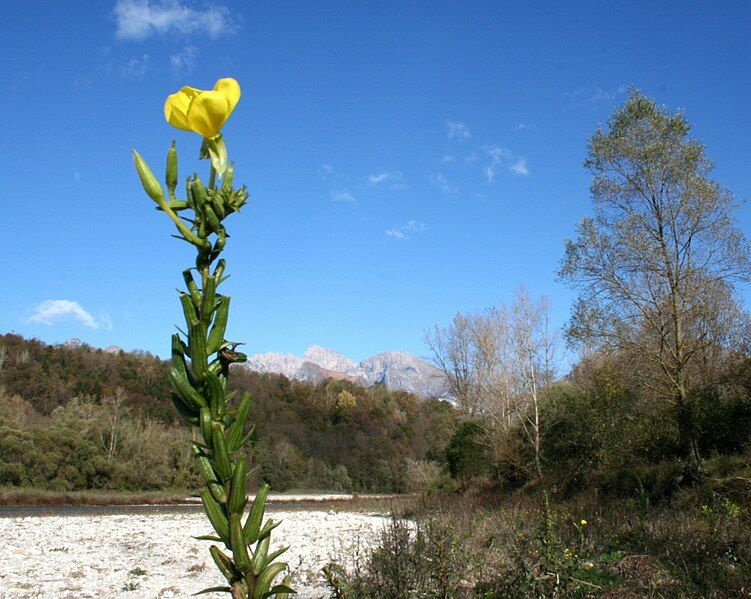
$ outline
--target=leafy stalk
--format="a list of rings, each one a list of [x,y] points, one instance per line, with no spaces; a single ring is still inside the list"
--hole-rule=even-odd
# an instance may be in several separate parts
[[[261,527],[268,487],[264,485],[259,491],[246,516],[248,458],[246,449],[253,426],[247,426],[251,397],[245,393],[238,405],[230,408],[232,396],[225,391],[231,365],[246,360],[246,355],[235,351],[236,344],[224,339],[230,302],[230,297],[217,292],[224,280],[225,261],[219,258],[228,237],[223,221],[243,206],[248,195],[245,187],[233,188],[234,167],[227,166],[222,183],[217,185],[218,170],[211,166],[208,187],[204,187],[197,174],[186,181],[186,201],[176,199],[174,194],[177,177],[177,152],[173,141],[168,153],[165,181],[168,189],[169,201],[145,160],[134,150],[134,162],[145,191],[174,223],[181,238],[196,247],[195,268],[182,271],[187,290],[179,292],[187,327],[183,338],[176,333],[172,339],[172,366],[170,375],[175,391],[173,401],[181,417],[192,426],[199,441],[192,446],[197,466],[205,485],[200,494],[204,510],[217,536],[205,535],[199,538],[223,542],[228,554],[213,544],[210,549],[211,557],[230,585],[203,590],[230,593],[234,599],[283,596],[293,591],[285,584],[272,586],[274,578],[288,568],[286,564],[274,561],[285,549],[269,552],[270,532],[278,523],[269,520]],[[191,218],[178,216],[177,209],[193,211]],[[195,280],[191,270],[198,271]]]

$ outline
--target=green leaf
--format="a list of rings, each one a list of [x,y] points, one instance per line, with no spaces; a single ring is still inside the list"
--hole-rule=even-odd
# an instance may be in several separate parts
[[[263,595],[263,599],[277,595],[284,594],[297,594],[297,591],[283,584],[274,586],[268,593]],[[285,598],[279,598],[282,599],[287,599]]]
[[[204,589],[194,594],[193,596],[196,596],[204,594],[215,593],[215,592],[220,593],[224,592],[230,594],[231,592],[231,588],[226,586],[215,586],[217,587],[212,587]]]
[[[250,512],[243,528],[246,542],[249,545],[256,542],[265,510],[265,503],[270,489],[268,485],[263,485],[257,492],[251,507]]]

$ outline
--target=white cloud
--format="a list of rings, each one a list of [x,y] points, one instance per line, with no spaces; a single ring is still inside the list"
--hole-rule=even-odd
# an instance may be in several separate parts
[[[522,122],[518,124],[517,129],[518,130],[528,130],[532,128],[532,126],[531,125],[527,123]]]
[[[475,163],[478,159],[478,152],[474,151],[465,156],[463,160],[465,164],[471,164]]]
[[[74,87],[79,88],[85,89],[85,90],[89,91],[93,90],[93,85],[91,79],[87,77],[77,77],[74,81]]]
[[[490,158],[490,162],[485,166],[485,174],[488,182],[492,182],[496,176],[497,170],[503,161],[510,158],[511,154],[508,148],[496,146],[486,146],[484,149],[486,153]]]
[[[462,122],[458,122],[447,120],[446,122],[448,138],[453,139],[463,140],[469,138],[471,135],[469,130],[467,126]]]
[[[149,54],[144,54],[140,57],[134,57],[124,64],[121,71],[123,76],[130,79],[140,80],[143,79],[149,67]]]
[[[564,97],[571,99],[578,107],[591,106],[605,102],[611,102],[615,100],[620,96],[626,93],[629,89],[624,85],[620,85],[616,88],[611,90],[604,89],[600,87],[581,87],[571,92],[565,92]]]
[[[590,103],[597,103],[603,101],[610,101],[614,100],[621,95],[625,94],[627,90],[626,86],[620,85],[617,89],[610,91],[604,90],[600,88],[596,89],[589,98]]]
[[[518,175],[527,176],[531,173],[526,165],[526,160],[523,158],[519,158],[509,167],[511,171]]]
[[[495,146],[487,146],[483,148],[486,154],[489,158],[489,162],[486,165],[484,170],[487,182],[492,183],[498,174],[498,169],[507,164],[509,170],[517,175],[526,176],[531,174],[524,157],[514,155],[507,147]]]
[[[401,226],[394,227],[386,231],[385,234],[393,239],[402,240],[409,239],[408,233],[418,233],[424,231],[425,227],[425,223],[413,220],[411,220]]]
[[[90,312],[86,311],[81,305],[74,301],[68,300],[45,300],[35,307],[26,320],[29,323],[43,324],[49,326],[65,320],[75,320],[87,327],[94,329],[102,329],[112,330],[112,324],[110,319],[106,312],[102,312],[99,318],[95,319]]]
[[[381,172],[376,174],[372,174],[367,177],[367,182],[370,187],[380,187],[392,189],[404,189],[407,187],[403,180],[402,172],[397,171],[391,172]]]
[[[172,32],[180,34],[206,34],[210,37],[215,38],[224,33],[231,33],[233,29],[229,9],[214,3],[207,3],[203,9],[192,8],[177,0],[117,0],[114,11],[117,27],[115,34],[119,39],[142,40],[154,34],[163,34]]]
[[[182,72],[191,72],[195,64],[199,49],[194,46],[186,46],[183,51],[173,55],[170,58],[171,65],[174,71],[179,73]]]
[[[457,192],[458,188],[450,185],[447,180],[445,176],[441,173],[433,173],[430,179],[432,184],[438,189],[442,192],[446,194],[451,194]]]
[[[357,202],[355,198],[347,189],[343,189],[338,191],[332,191],[331,196],[332,201],[339,202],[348,202],[352,203]]]
[[[441,159],[441,162],[446,163],[452,163],[456,161],[456,156],[451,154],[444,154]]]
[[[367,179],[370,186],[375,186],[389,179],[391,174],[387,172],[384,172],[376,174],[371,174]]]
[[[111,319],[108,313],[104,311],[100,311],[98,319],[99,327],[108,330],[112,330],[113,327]]]
[[[318,169],[318,173],[322,181],[326,182],[329,192],[331,202],[356,203],[356,199],[350,191],[350,184],[348,178],[340,173],[329,163],[322,163]]]

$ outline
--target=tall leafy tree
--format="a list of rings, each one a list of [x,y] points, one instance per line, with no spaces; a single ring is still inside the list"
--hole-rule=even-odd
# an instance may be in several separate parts
[[[700,458],[691,389],[700,369],[717,349],[727,346],[744,315],[735,298],[732,285],[740,281],[748,281],[751,270],[748,242],[735,225],[733,214],[737,204],[730,193],[711,177],[713,166],[705,154],[703,145],[690,134],[691,126],[681,112],[672,114],[634,89],[623,106],[616,109],[605,129],[598,129],[590,140],[585,165],[592,175],[593,216],[578,223],[576,240],[568,240],[559,275],[580,291],[571,322],[570,337],[588,348],[617,348],[631,353],[635,363],[645,367],[639,374],[654,396],[672,402],[687,461],[687,474],[695,475],[699,472]]]

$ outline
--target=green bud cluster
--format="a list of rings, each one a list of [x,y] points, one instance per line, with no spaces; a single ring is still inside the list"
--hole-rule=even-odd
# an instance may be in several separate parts
[[[167,154],[165,179],[167,195],[144,159],[134,150],[134,164],[145,191],[178,227],[179,237],[196,247],[196,266],[182,271],[186,289],[179,292],[186,330],[172,336],[170,378],[173,386],[172,401],[180,417],[197,431],[192,446],[197,468],[206,486],[199,492],[204,510],[215,534],[198,537],[223,545],[226,553],[216,544],[211,545],[210,553],[228,585],[206,589],[200,593],[227,592],[235,599],[259,599],[273,596],[287,598],[293,591],[289,586],[289,576],[281,584],[273,585],[274,579],[287,568],[287,564],[274,561],[289,548],[270,551],[271,532],[280,522],[264,519],[268,485],[261,487],[247,511],[248,496],[247,483],[249,472],[246,448],[255,428],[247,425],[252,397],[246,393],[236,401],[226,389],[230,365],[247,360],[246,355],[236,350],[238,344],[227,341],[225,335],[231,298],[217,291],[225,279],[226,262],[219,258],[228,237],[223,222],[229,215],[240,210],[249,197],[245,187],[233,188],[234,169],[231,163],[226,167],[221,185],[216,184],[216,171],[213,165],[207,187],[196,173],[186,181],[186,200],[175,197],[178,175],[178,158],[174,141]],[[192,213],[190,218],[180,215],[186,211]]]

